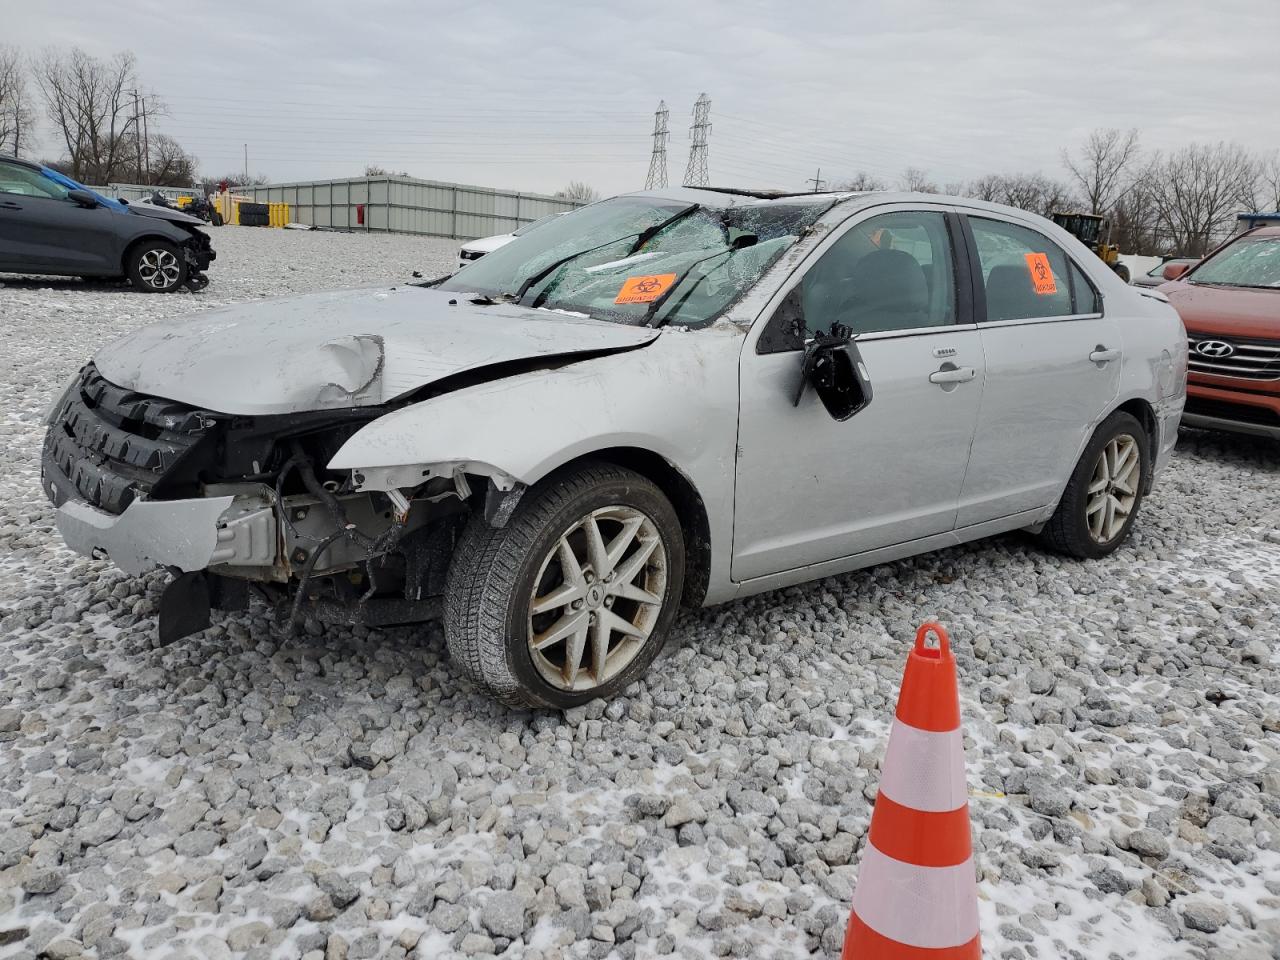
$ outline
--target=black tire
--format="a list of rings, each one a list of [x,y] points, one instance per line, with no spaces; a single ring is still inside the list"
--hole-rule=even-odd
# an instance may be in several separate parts
[[[673,507],[657,486],[636,472],[598,461],[561,470],[529,490],[504,528],[494,529],[479,515],[473,517],[460,538],[451,563],[445,597],[445,635],[450,655],[462,671],[497,699],[512,706],[568,708],[598,697],[606,699],[641,676],[659,653],[678,610],[683,587],[685,552],[680,523]],[[556,544],[594,511],[615,507],[636,512],[649,520],[660,541],[653,555],[664,549],[665,589],[650,630],[615,676],[602,669],[606,682],[586,689],[569,689],[549,682],[530,648],[530,608],[536,577],[548,575],[544,565]],[[624,603],[610,608],[614,613],[624,608]]]
[[[1131,280],[1131,274],[1129,269],[1125,264],[1117,263],[1112,266],[1114,271],[1127,285]]]
[[[187,268],[184,253],[173,243],[158,239],[146,239],[135,245],[126,256],[126,273],[130,282],[136,290],[149,293],[168,293],[179,289],[186,282]]]
[[[215,210],[211,212],[210,221],[212,226],[217,227],[224,225],[224,220],[220,212]]]
[[[1040,535],[1041,542],[1057,552],[1082,559],[1098,559],[1111,554],[1127,539],[1140,510],[1150,478],[1151,466],[1151,449],[1150,438],[1141,423],[1129,413],[1117,411],[1100,424],[1084,450],[1072,474],[1058,507]],[[1094,479],[1102,451],[1113,441],[1126,435],[1134,439],[1140,460],[1133,502],[1120,529],[1107,539],[1101,540],[1091,532],[1088,516],[1089,488]]]

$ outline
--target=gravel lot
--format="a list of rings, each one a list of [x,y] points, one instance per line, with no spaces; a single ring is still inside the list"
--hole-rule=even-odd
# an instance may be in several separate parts
[[[308,629],[305,639],[286,641],[263,616],[223,619],[206,633],[157,650],[152,613],[163,578],[134,579],[61,548],[37,480],[42,413],[57,389],[98,345],[155,318],[266,296],[444,272],[455,245],[414,238],[225,229],[213,232],[219,256],[204,294],[160,297],[75,282],[1,281],[0,451],[11,466],[0,480],[0,957],[521,957],[837,957],[904,655],[918,621],[935,615],[950,627],[959,659],[985,955],[992,958],[1280,958],[1280,470],[1280,446],[1188,431],[1127,546],[1107,561],[1087,565],[1045,555],[1016,535],[685,615],[651,676],[618,699],[559,714],[511,712],[476,694],[447,662],[438,630]]]

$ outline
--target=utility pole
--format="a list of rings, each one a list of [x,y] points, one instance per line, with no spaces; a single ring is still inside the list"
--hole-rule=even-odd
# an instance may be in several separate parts
[[[650,165],[645,186],[647,190],[667,188],[667,143],[669,139],[668,123],[669,111],[664,101],[660,101],[659,107],[655,113],[655,122],[653,134],[653,146]]]
[[[821,192],[821,187],[825,185],[825,181],[820,177],[821,171],[819,167],[814,178],[808,178],[805,182],[810,182],[814,184],[813,192],[816,193]]]
[[[244,183],[247,184],[249,179],[248,172],[248,163],[247,142],[244,146]]]
[[[704,91],[698,98],[693,109],[693,123],[691,127],[691,144],[687,167],[683,182],[685,186],[709,186],[708,155],[708,136],[712,126],[709,117],[711,101]]]
[[[136,179],[139,184],[143,184],[142,173],[142,159],[141,126],[139,112],[139,95],[137,89],[132,90],[134,114],[133,123],[135,135],[135,147]]]
[[[147,110],[145,98],[141,102],[143,156],[145,183],[149,184],[151,180],[149,156],[149,134],[147,120]]]

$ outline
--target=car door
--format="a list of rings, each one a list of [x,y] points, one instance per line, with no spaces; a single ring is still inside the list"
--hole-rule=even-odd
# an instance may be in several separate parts
[[[119,272],[118,265],[109,261],[118,243],[114,242],[113,218],[119,215],[102,206],[86,207],[68,198],[69,190],[30,167],[0,160],[0,267],[21,272],[43,270],[60,274],[98,274]]]
[[[1123,350],[1119,324],[1102,311],[1103,301],[1083,270],[1053,240],[1027,223],[984,211],[965,215],[965,237],[970,244],[978,328],[986,361],[986,382],[968,470],[960,500],[957,524],[961,527],[1050,505],[1059,497],[1095,422],[1112,406],[1118,393]]]
[[[879,207],[859,215],[832,233],[774,298],[774,312],[756,324],[741,357],[739,442],[737,454],[732,577],[739,582],[951,531],[982,392],[984,362],[978,332],[970,320],[968,277],[957,270],[955,255],[959,220],[940,205]],[[794,404],[801,377],[802,338],[830,330],[833,323],[849,326],[872,388],[871,402],[845,422],[835,421],[809,387]]]

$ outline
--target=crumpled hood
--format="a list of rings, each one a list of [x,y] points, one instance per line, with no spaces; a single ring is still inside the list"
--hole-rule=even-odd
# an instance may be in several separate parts
[[[407,286],[384,289],[358,289],[286,298],[216,309],[192,318],[172,320],[145,327],[99,351],[94,360],[101,375],[121,387],[216,412],[237,415],[267,415],[380,404],[454,374],[504,362],[624,349],[650,343],[661,331],[503,304],[484,306],[470,304],[462,294]]]
[[[162,207],[142,201],[133,201],[125,208],[126,212],[136,215],[178,223],[197,225],[202,225],[203,221],[182,211]]]

